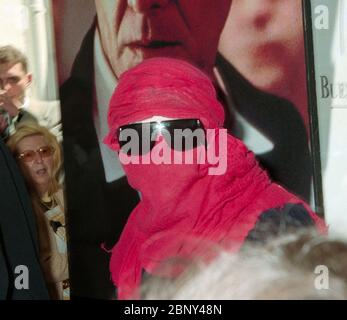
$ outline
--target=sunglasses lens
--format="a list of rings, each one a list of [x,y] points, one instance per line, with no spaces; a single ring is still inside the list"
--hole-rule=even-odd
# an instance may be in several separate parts
[[[34,160],[35,158],[35,152],[33,151],[28,151],[24,152],[24,153],[20,155],[20,158],[25,162],[30,162]]]
[[[53,154],[54,150],[52,147],[46,146],[41,148],[37,151],[41,154],[42,157],[49,157]]]
[[[196,119],[184,119],[180,120],[167,121],[165,128],[170,133],[171,139],[172,148],[178,151],[185,151],[193,149],[201,145],[206,145],[205,131],[200,121]],[[166,141],[169,142],[169,140]]]
[[[127,136],[126,133],[126,129],[120,129],[118,137],[118,141],[121,149],[128,144],[131,140],[131,136]]]
[[[120,147],[128,156],[132,155],[134,156],[147,154],[155,145],[155,141],[151,141],[156,137],[152,137],[155,129],[152,123],[139,123],[120,127],[119,132],[118,139]]]

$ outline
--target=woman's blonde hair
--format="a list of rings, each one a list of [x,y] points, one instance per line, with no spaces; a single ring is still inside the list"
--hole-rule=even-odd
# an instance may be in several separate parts
[[[7,145],[13,155],[17,158],[18,154],[17,146],[20,141],[27,137],[37,135],[42,136],[48,145],[54,148],[53,158],[52,173],[52,177],[50,185],[48,191],[48,196],[52,196],[59,188],[59,174],[62,163],[61,149],[56,137],[46,128],[39,125],[34,122],[27,121],[16,128],[16,132],[8,139]],[[32,181],[27,181],[30,188],[35,187],[32,185]],[[25,175],[26,180],[28,180],[27,176]],[[30,190],[31,192],[34,190]]]

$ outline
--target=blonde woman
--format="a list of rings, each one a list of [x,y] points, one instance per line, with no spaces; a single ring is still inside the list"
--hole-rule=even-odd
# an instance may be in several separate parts
[[[16,133],[11,136],[7,143],[12,153],[15,157],[26,181],[31,198],[37,221],[40,253],[40,260],[49,292],[52,299],[69,299],[68,265],[65,226],[64,205],[63,190],[58,181],[58,177],[61,165],[61,153],[60,146],[56,138],[49,130],[34,123],[30,123],[26,123],[18,127]]]

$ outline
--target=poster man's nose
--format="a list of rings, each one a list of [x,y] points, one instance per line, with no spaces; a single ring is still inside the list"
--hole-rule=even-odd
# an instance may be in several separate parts
[[[156,9],[163,8],[168,4],[170,0],[127,0],[128,2],[128,6],[132,8],[135,12],[141,13]]]
[[[253,25],[258,29],[264,29],[272,18],[273,14],[275,10],[276,3],[272,0],[258,0],[254,1],[252,0],[248,0],[249,4],[249,8],[248,13],[250,15]]]

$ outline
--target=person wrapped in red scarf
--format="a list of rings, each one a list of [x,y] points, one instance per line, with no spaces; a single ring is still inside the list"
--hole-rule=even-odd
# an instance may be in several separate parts
[[[224,115],[223,107],[217,99],[213,83],[209,77],[200,70],[184,61],[168,58],[153,58],[145,61],[134,68],[122,74],[117,87],[110,101],[108,120],[110,131],[104,142],[113,150],[118,152],[130,185],[141,193],[141,200],[130,216],[119,240],[112,250],[110,269],[119,299],[139,299],[141,281],[144,272],[155,276],[174,277],[184,269],[183,262],[202,257],[214,247],[236,253],[247,243],[262,243],[271,237],[301,227],[314,227],[321,233],[326,232],[325,224],[301,199],[270,180],[266,172],[260,167],[253,154],[244,144],[223,129]],[[175,130],[201,130],[206,134],[203,143],[196,138],[190,147],[183,143],[175,145],[171,137]],[[214,161],[209,161],[208,156],[211,147],[226,164],[223,174],[213,173],[217,165]],[[124,131],[137,133],[138,148],[129,148],[131,141]],[[173,161],[184,158],[188,152],[193,155],[190,163]],[[149,143],[141,144],[144,136],[150,137]]]

